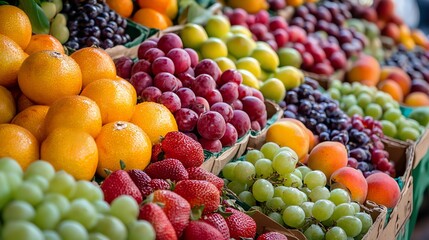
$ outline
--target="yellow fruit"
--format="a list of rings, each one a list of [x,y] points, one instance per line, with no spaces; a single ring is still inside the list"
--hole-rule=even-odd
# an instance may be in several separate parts
[[[187,23],[181,31],[180,36],[183,42],[184,47],[196,49],[199,49],[202,43],[204,43],[208,38],[207,34],[204,28],[199,25],[191,23]]]
[[[214,60],[217,64],[221,71],[222,72],[223,72],[230,69],[236,69],[236,65],[235,64],[232,60],[227,57],[221,57]]]
[[[291,89],[299,86],[303,83],[304,79],[304,75],[301,70],[292,66],[285,66],[280,68],[274,73],[273,77],[278,79],[282,81],[286,90],[290,90]]]
[[[27,108],[21,112],[19,113],[13,118],[11,123],[18,125],[26,129],[32,133],[40,143],[43,139],[43,129],[42,129],[45,118],[47,113],[49,109],[49,107],[44,105],[34,105]]]
[[[99,155],[99,161],[97,171],[101,176],[106,176],[105,170],[116,171],[114,170],[121,170],[120,161],[125,162],[126,169],[144,169],[149,163],[151,158],[152,146],[150,139],[144,131],[136,125],[129,122],[118,121],[116,122],[109,123],[103,126],[100,133],[96,139]]]
[[[237,70],[242,74],[243,81],[242,83],[247,86],[257,89],[260,87],[258,79],[250,72],[246,70],[242,69]]]
[[[98,153],[97,146],[94,139],[87,133],[80,130],[65,128],[56,128],[45,140],[41,146],[41,158],[51,163],[57,171],[62,170],[66,171],[78,180],[91,180],[95,173],[98,162]]]
[[[132,19],[134,21],[145,26],[150,28],[154,28],[162,30],[166,29],[169,25],[170,24],[167,19],[166,15],[163,14],[153,9],[149,8],[140,8],[134,15]]]
[[[102,49],[98,48],[91,47],[87,47],[79,50],[69,56],[74,59],[79,66],[81,70],[82,74],[82,79],[83,87],[85,87],[90,83],[96,80],[101,79],[115,79],[116,75],[116,68],[114,63],[112,59],[107,52]]]
[[[26,13],[19,8],[11,5],[0,5],[0,33],[9,37],[19,45],[23,49],[25,49],[29,43],[32,34],[32,30],[31,23]]]
[[[114,10],[116,12],[121,16],[125,18],[127,18],[131,16],[133,9],[133,1],[131,0],[107,0],[106,2],[110,8]]]
[[[141,128],[149,137],[153,145],[154,144],[159,143],[161,138],[165,136],[169,132],[178,130],[177,124],[175,119],[173,115],[164,105],[152,102],[144,102],[137,105],[136,106],[135,110],[130,122],[135,124]]]
[[[31,100],[38,104],[45,105],[50,105],[55,101],[65,96],[75,95],[80,93],[82,85],[82,75],[78,64],[70,57],[64,54],[57,52],[48,50],[35,53],[28,57],[23,63],[18,74],[18,83],[23,93]]]
[[[268,7],[268,2],[267,4],[266,0],[249,0],[245,1],[241,0],[228,0],[230,1],[226,1],[229,6],[233,8],[241,8],[245,10],[249,13],[254,14],[261,10],[269,8]]]
[[[155,0],[157,1],[149,0],[137,0],[138,4],[140,7],[141,8],[149,8],[157,11],[161,13],[166,13],[167,10],[169,5],[170,5],[170,0]]]
[[[18,99],[17,102],[17,112],[20,112],[31,106],[35,105],[34,102],[33,102],[29,99],[23,94],[21,94]]]
[[[44,134],[45,137],[51,133],[54,129],[66,127],[86,132],[95,138],[101,130],[102,120],[99,108],[95,102],[89,98],[84,96],[75,95],[62,98],[52,104],[49,109],[46,116],[43,128]]]
[[[200,51],[204,59],[205,58],[214,59],[222,57],[227,57],[228,53],[228,50],[226,44],[221,40],[217,38],[210,38],[205,41],[205,43],[204,41],[200,47]]]
[[[125,86],[129,91],[132,95],[133,103],[136,104],[137,104],[137,94],[135,89],[133,85],[128,81],[124,79],[120,78],[116,78],[115,81],[117,81]]]
[[[18,72],[22,64],[28,55],[23,51],[21,47],[10,38],[4,35],[0,34],[0,85],[8,87],[16,84],[17,82]]]
[[[166,15],[171,19],[175,19],[177,15],[178,11],[178,0],[170,0],[166,10]]]
[[[266,138],[266,142],[273,142],[277,143],[280,147],[289,147],[294,150],[300,159],[301,159],[307,155],[309,150],[309,144],[310,142],[308,134],[297,124],[289,121],[281,121],[273,124],[268,128]]]
[[[0,86],[0,124],[3,123],[9,123],[15,115],[16,113],[16,107],[15,102],[11,93],[9,90],[2,86]]]
[[[279,65],[279,60],[278,56],[275,51],[270,48],[260,47],[262,46],[257,46],[252,52],[250,56],[254,58],[259,62],[262,69],[268,71],[275,71]]]
[[[47,34],[38,34],[32,36],[30,41],[28,45],[25,50],[26,53],[30,55],[36,52],[46,50],[50,50],[59,52],[64,54],[64,48],[60,41],[51,35]]]
[[[237,70],[238,69],[242,69],[247,70],[253,74],[257,79],[260,79],[261,75],[261,68],[259,62],[255,59],[251,57],[246,57],[239,59],[236,63]]]
[[[24,170],[25,170],[30,163],[38,159],[39,159],[39,144],[37,140],[29,131],[24,128],[14,124],[0,124],[0,157],[10,157],[16,160]]]
[[[286,4],[289,6],[297,7],[303,4],[304,4],[304,0],[286,0]]]

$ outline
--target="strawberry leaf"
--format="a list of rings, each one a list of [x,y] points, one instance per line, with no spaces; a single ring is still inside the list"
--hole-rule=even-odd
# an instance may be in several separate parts
[[[193,221],[199,220],[201,217],[204,209],[204,205],[200,205],[202,206],[197,206],[193,207],[191,212],[190,219]]]
[[[107,176],[111,174],[112,172],[112,171],[108,169],[104,169],[104,171]]]
[[[120,169],[123,170],[126,168],[126,165],[124,161],[122,160],[120,160]]]

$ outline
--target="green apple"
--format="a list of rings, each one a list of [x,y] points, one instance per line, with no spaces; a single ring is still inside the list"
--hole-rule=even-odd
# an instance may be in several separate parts
[[[203,42],[200,48],[200,52],[201,52],[203,58],[216,59],[216,58],[225,57],[228,55],[228,51],[226,46],[225,43],[218,38],[210,38]]]
[[[251,57],[246,57],[239,59],[236,63],[237,70],[238,69],[242,69],[247,70],[253,74],[257,79],[260,79],[261,73],[261,68],[259,62],[255,59]]]
[[[225,16],[221,15],[212,15],[208,20],[205,26],[206,31],[209,37],[212,37],[223,38],[230,32],[230,28],[231,26],[229,21]]]
[[[284,85],[286,90],[290,90],[291,89],[299,86],[303,83],[304,79],[304,75],[301,70],[291,66],[285,66],[277,69],[277,70],[272,77],[277,78],[282,81]]]
[[[253,88],[258,89],[260,88],[260,85],[258,80],[252,73],[248,71],[243,69],[239,69],[238,71],[242,74],[243,82],[241,82],[245,85]]]
[[[229,53],[238,59],[241,58],[249,56],[254,48],[256,47],[254,40],[248,37],[243,34],[237,34],[230,37],[226,40],[226,43],[228,50]]]
[[[302,63],[302,59],[301,55],[296,49],[292,48],[282,48],[277,52],[279,57],[280,62],[280,66],[293,66],[298,68],[300,67]]]
[[[221,70],[223,72],[229,69],[236,69],[236,66],[234,62],[230,59],[226,57],[221,57],[214,60],[217,64],[218,66]]]
[[[207,34],[203,27],[199,25],[191,23],[187,23],[181,31],[180,34],[184,47],[188,48],[199,49],[200,47],[208,38]]]
[[[250,56],[256,59],[260,64],[262,69],[268,71],[275,71],[279,65],[279,59],[275,51],[274,50],[262,47],[256,47],[252,52]]]
[[[252,38],[252,34],[249,29],[243,26],[239,25],[233,25],[235,26],[231,26],[230,31],[231,33],[236,34],[240,34],[240,33],[245,35],[246,36],[250,38]]]
[[[279,79],[275,78],[270,78],[263,83],[259,90],[260,90],[263,95],[265,99],[269,99],[274,101],[278,103],[284,99],[286,92],[283,83]]]

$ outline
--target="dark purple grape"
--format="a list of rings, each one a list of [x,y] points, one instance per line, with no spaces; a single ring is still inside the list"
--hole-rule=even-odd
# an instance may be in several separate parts
[[[121,27],[118,27],[118,28],[116,32],[117,34],[122,35],[125,33],[125,29]]]
[[[283,117],[286,118],[292,118],[296,119],[296,114],[290,111],[286,110],[287,111],[284,111]]]
[[[307,100],[302,100],[298,108],[298,111],[300,114],[307,115],[311,112],[311,103]]]
[[[91,36],[87,38],[86,43],[87,46],[94,46],[92,45],[99,46],[100,44],[100,43],[99,39],[93,36]]]
[[[319,135],[324,132],[328,131],[328,127],[323,123],[318,123],[316,126],[315,130],[318,135]]]
[[[114,35],[113,35],[112,40],[116,46],[117,45],[118,45],[122,43],[122,37],[120,35],[116,34]]]
[[[94,6],[90,4],[86,4],[83,6],[83,10],[90,18],[94,18],[97,17],[98,13],[98,9]]]
[[[116,32],[118,28],[118,24],[117,23],[113,21],[109,21],[107,24],[107,27],[111,28],[114,32]]]
[[[92,36],[97,37],[95,38],[100,38],[101,32],[99,27],[95,26],[94,26],[91,28],[92,32]]]
[[[99,14],[97,18],[102,18],[106,21],[106,25],[109,20],[110,20],[110,16],[108,12],[103,12]]]
[[[106,26],[107,26],[107,20],[101,16],[99,16],[95,18],[95,22],[98,27],[103,28]]]
[[[293,104],[290,104],[286,106],[286,110],[287,110],[295,114],[299,111],[298,110],[297,106]]]
[[[76,49],[76,50],[80,48],[80,46],[78,42],[74,41],[70,41],[66,43],[66,46],[72,49]]]
[[[357,167],[357,169],[363,172],[371,171],[370,170],[370,168],[368,163],[364,162],[358,162]]]
[[[113,41],[109,39],[105,39],[103,42],[104,46],[103,48],[107,49],[108,48],[112,48],[114,46],[114,42]]]
[[[287,104],[297,104],[299,100],[298,98],[298,94],[296,92],[292,91],[288,91],[286,94],[286,96],[285,100]]]
[[[331,140],[330,139],[330,137],[328,132],[324,132],[319,135],[319,140],[322,142]]]
[[[114,33],[114,32],[111,28],[107,27],[103,29],[102,28],[101,34],[103,38],[105,38],[109,39],[113,37]]]
[[[359,148],[356,148],[352,150],[349,153],[349,157],[355,158],[358,161],[363,161],[367,158],[366,153],[363,149]]]

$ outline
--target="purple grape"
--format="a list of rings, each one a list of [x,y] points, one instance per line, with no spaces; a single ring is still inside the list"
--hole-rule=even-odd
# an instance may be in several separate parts
[[[223,147],[233,146],[237,141],[238,137],[237,132],[235,128],[232,124],[228,123],[227,122],[226,127],[225,133],[223,136],[220,140],[222,144]]]
[[[181,104],[180,99],[174,92],[172,92],[166,91],[168,92],[163,92],[161,96],[158,98],[158,102],[162,104],[168,108],[172,113],[174,113],[181,108]]]
[[[145,72],[137,72],[137,73],[133,75],[130,79],[130,82],[134,87],[137,93],[141,93],[144,89],[150,86],[152,86],[152,81],[153,83],[151,76]]]
[[[197,96],[205,97],[207,94],[214,90],[216,86],[216,82],[214,80],[210,75],[206,74],[200,74],[202,75],[198,75],[193,82],[192,87],[192,89]]]
[[[238,90],[238,85],[234,82],[227,82],[221,86],[219,90],[222,96],[224,102],[231,104],[233,102],[238,99],[239,95]],[[243,102],[244,98],[242,101]]]
[[[152,62],[151,69],[153,74],[156,75],[160,73],[164,73],[164,72],[172,74],[176,73],[175,72],[175,65],[171,59],[167,57],[159,57]]]
[[[182,108],[178,110],[174,113],[174,114],[178,127],[179,131],[184,132],[189,132],[193,131],[197,123],[198,119],[198,115],[193,110],[186,108]]]
[[[158,102],[159,97],[162,95],[162,91],[157,88],[153,86],[150,86],[146,88],[140,93],[140,95],[143,101]]]
[[[228,123],[232,118],[234,113],[232,107],[228,104],[224,102],[219,102],[214,104],[213,104],[210,109],[211,111],[215,111],[221,114],[226,122]]]
[[[198,133],[204,138],[210,140],[216,140],[220,139],[224,135],[226,128],[226,124],[224,119],[220,113],[213,111],[208,111],[206,112],[201,114],[199,120],[198,118],[197,127]]]
[[[223,102],[223,98],[219,90],[215,89],[214,89],[205,96],[205,97],[211,107],[214,103]]]
[[[222,149],[222,144],[220,140],[211,140],[203,138],[200,138],[199,141],[203,148],[205,150],[216,153],[216,152],[220,152]]]
[[[170,73],[164,72],[160,72],[162,73],[157,74],[153,80],[153,85],[161,90],[162,92],[173,91],[173,92],[179,89],[179,82],[180,82],[175,76]]]
[[[194,101],[195,103],[196,97],[194,93],[191,89],[184,87],[182,87],[176,91],[176,93],[179,97],[181,101],[181,107],[183,108],[189,108]]]
[[[230,123],[236,128],[238,136],[238,138],[240,138],[246,134],[250,129],[251,125],[251,122],[249,117],[246,112],[245,112],[241,110],[234,110],[233,112],[233,116],[229,123]]]

